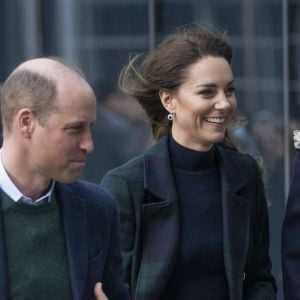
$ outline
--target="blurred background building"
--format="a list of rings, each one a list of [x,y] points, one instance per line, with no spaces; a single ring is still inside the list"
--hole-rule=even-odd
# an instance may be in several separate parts
[[[278,299],[282,299],[281,289],[280,242],[281,225],[291,172],[290,167],[294,152],[291,141],[293,129],[300,127],[300,0],[117,0],[0,0],[0,83],[3,82],[12,69],[23,60],[44,55],[60,56],[81,68],[95,90],[99,105],[99,118],[93,130],[96,148],[82,177],[95,182],[99,182],[104,173],[144,150],[147,146],[149,138],[149,129],[145,117],[133,99],[124,96],[117,89],[117,79],[120,69],[128,60],[130,54],[148,52],[166,35],[180,25],[191,23],[201,23],[227,30],[232,42],[234,50],[233,68],[236,79],[237,96],[239,104],[239,113],[248,118],[248,126],[233,130],[233,136],[242,149],[263,162],[266,190],[270,205],[271,254],[279,289]]]

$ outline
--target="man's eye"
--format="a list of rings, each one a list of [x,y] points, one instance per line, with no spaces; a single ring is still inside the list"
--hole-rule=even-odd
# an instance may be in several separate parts
[[[77,132],[81,130],[83,128],[80,126],[71,126],[73,127],[68,127],[67,130],[71,132]]]

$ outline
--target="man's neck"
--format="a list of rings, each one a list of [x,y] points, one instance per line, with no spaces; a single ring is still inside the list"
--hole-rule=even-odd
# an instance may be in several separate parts
[[[7,153],[6,149],[2,148],[1,156],[1,160],[5,170],[11,180],[21,193],[25,196],[35,200],[39,198],[45,194],[48,190],[51,183],[51,179],[42,176],[31,171],[26,165],[26,157],[20,160],[16,159],[20,156],[16,155],[9,155],[12,153]],[[14,157],[14,160],[9,158]]]

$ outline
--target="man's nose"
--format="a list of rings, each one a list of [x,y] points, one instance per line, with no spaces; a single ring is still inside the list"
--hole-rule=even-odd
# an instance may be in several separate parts
[[[85,150],[87,153],[91,153],[94,149],[94,145],[91,133],[89,130],[84,136],[82,141],[81,142],[81,149]]]

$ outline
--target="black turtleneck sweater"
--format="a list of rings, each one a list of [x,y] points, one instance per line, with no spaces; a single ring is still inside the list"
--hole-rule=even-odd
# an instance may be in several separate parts
[[[209,152],[201,152],[189,149],[180,145],[170,136],[169,149],[177,191],[180,210],[180,249],[176,264],[164,295],[161,299],[168,300],[224,300],[229,299],[228,287],[225,274],[224,266],[222,232],[222,209],[221,204],[220,181],[215,154],[215,150],[214,146]]]

